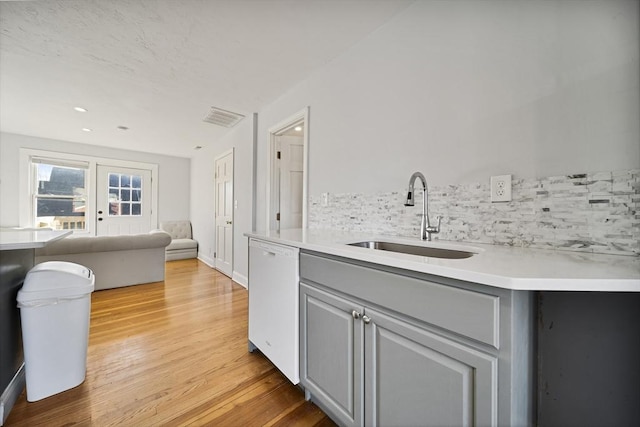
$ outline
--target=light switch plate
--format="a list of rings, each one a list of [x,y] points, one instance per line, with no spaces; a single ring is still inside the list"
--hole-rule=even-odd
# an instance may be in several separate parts
[[[512,200],[512,190],[511,175],[502,175],[498,176],[491,176],[491,202],[508,202]]]

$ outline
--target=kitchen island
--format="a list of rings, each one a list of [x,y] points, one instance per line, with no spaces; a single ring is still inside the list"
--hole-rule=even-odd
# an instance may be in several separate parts
[[[18,292],[28,271],[34,266],[35,249],[70,235],[72,231],[30,230],[13,229],[0,231],[0,389],[2,393],[0,399],[0,426],[4,423],[12,407],[25,385],[24,366],[20,321],[20,313],[17,307],[16,298]]]
[[[448,242],[421,242],[417,239],[317,230],[284,230],[280,232],[248,233],[251,237],[300,248],[300,336],[301,382],[310,398],[342,425],[382,424],[423,419],[427,424],[486,425],[562,425],[635,424],[640,418],[637,402],[640,397],[638,384],[640,351],[640,258],[632,257]],[[350,243],[374,240],[471,252],[473,256],[465,259],[441,259],[349,246]]]

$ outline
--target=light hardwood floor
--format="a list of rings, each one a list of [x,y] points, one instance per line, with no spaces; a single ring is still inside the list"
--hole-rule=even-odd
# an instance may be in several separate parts
[[[116,426],[208,425],[217,426],[316,426],[335,425],[314,404],[304,401],[303,391],[291,384],[260,352],[249,353],[247,347],[248,292],[225,276],[195,259],[167,262],[164,282],[93,292],[86,381],[80,386],[37,402],[28,403],[24,392],[14,407],[5,426]]]

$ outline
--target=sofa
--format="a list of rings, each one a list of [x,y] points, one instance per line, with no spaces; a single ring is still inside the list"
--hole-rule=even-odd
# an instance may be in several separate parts
[[[35,264],[47,261],[65,261],[77,263],[90,268],[95,274],[95,290],[114,288],[152,282],[163,281],[165,276],[165,249],[171,241],[171,236],[167,233],[160,230],[154,230],[149,233],[130,235],[87,237],[68,237],[52,243],[44,247],[35,250]]]
[[[160,228],[171,236],[171,242],[165,249],[166,257],[166,261],[178,260],[182,259],[197,258],[198,254],[198,242],[192,238],[192,229],[190,221],[186,220],[180,220],[176,221],[165,221],[160,223]]]

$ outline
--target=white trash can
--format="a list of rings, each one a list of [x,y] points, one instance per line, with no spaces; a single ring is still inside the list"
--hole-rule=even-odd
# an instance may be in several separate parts
[[[74,387],[82,383],[85,378],[91,302],[91,294],[94,289],[95,277],[91,270],[81,265],[68,262],[50,261],[35,265],[27,274],[22,288],[18,293],[17,300],[21,315],[26,381],[27,401],[34,402]]]

